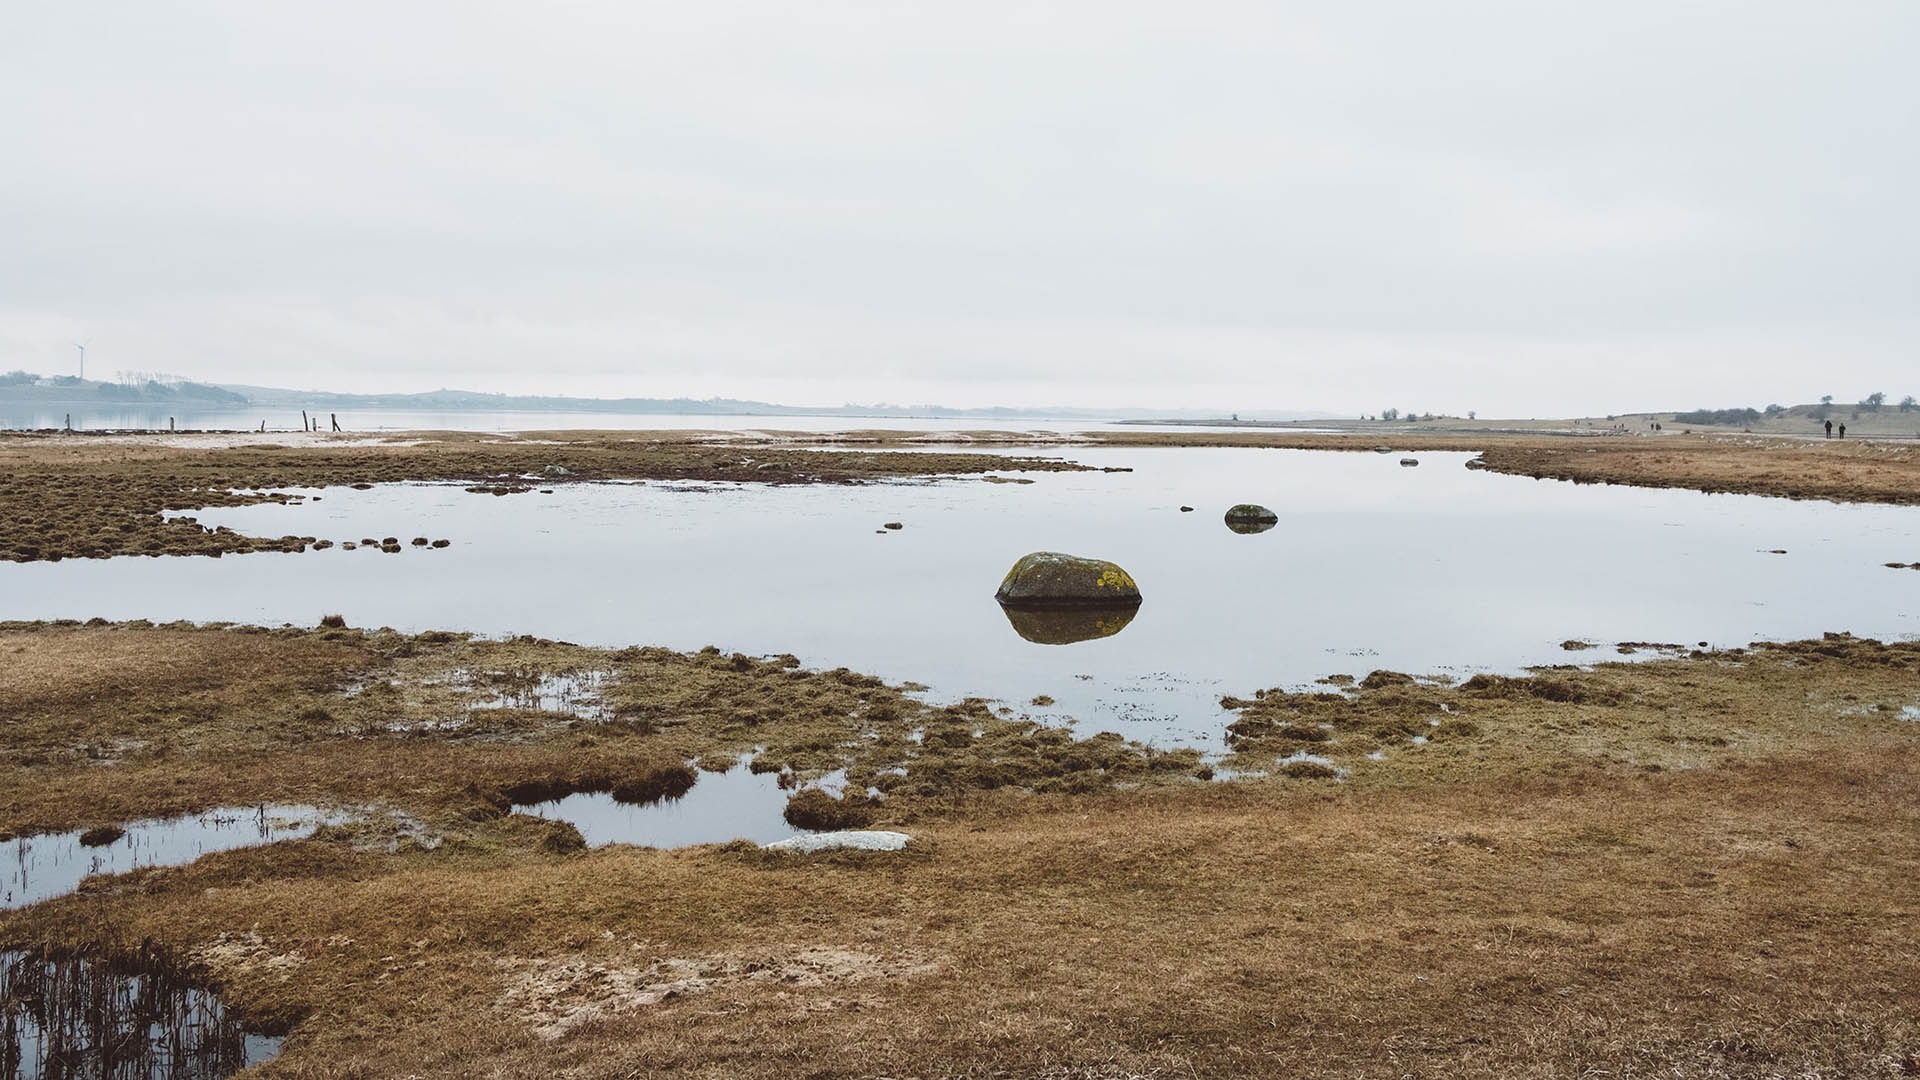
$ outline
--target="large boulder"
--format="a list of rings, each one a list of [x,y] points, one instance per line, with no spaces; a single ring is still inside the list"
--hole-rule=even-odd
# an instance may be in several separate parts
[[[1033,552],[1019,559],[1005,577],[996,593],[996,598],[1004,607],[1031,609],[1120,608],[1137,607],[1142,601],[1135,579],[1118,565],[1108,561],[1053,552]]]

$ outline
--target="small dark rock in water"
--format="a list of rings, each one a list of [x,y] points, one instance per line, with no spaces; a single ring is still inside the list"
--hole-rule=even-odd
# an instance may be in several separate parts
[[[1034,552],[1020,558],[1004,578],[995,596],[1004,607],[1036,609],[1087,608],[1131,608],[1140,605],[1141,598],[1137,583],[1124,569],[1109,561],[1054,552]]]
[[[904,528],[903,522],[889,522],[888,523],[884,523],[883,528],[887,530],[900,530]]]
[[[437,549],[443,549],[450,546],[450,540],[446,539],[439,539],[434,541],[431,546]]]
[[[316,550],[325,550],[334,547],[334,541],[322,539],[314,542],[313,547]]]
[[[101,826],[88,829],[80,834],[78,841],[83,847],[104,847],[117,841],[125,835],[125,830],[118,826]]]
[[[389,543],[381,545],[380,550],[385,553],[399,553],[403,550],[398,543]]]
[[[370,490],[375,486],[370,483],[361,482],[350,485],[355,490]]]
[[[357,550],[358,546],[355,542],[347,541],[342,544],[342,550],[348,551]]]
[[[399,541],[397,537],[389,536],[381,541],[381,545],[397,545]]]
[[[1185,505],[1179,506],[1179,511],[1185,513],[1194,511],[1194,507]]]
[[[324,615],[320,622],[322,628],[343,629],[347,625],[343,615],[337,614]]]
[[[420,547],[424,547],[429,545],[431,541],[428,537],[415,537],[411,542],[412,546]]]
[[[542,475],[550,477],[564,477],[573,475],[572,471],[562,466],[555,464],[544,467]]]
[[[1597,647],[1592,643],[1575,639],[1569,639],[1561,643],[1561,649],[1568,651],[1579,651],[1591,649]]]
[[[1465,463],[1465,467],[1470,470],[1486,470],[1488,466],[1484,459],[1479,457],[1470,459]]]
[[[359,542],[361,546],[368,547],[376,547],[380,546],[380,542],[370,538],[362,538]]]
[[[1377,445],[1373,447],[1374,452],[1383,454],[1392,453],[1392,448],[1388,445]]]
[[[1399,464],[1404,467],[1414,467],[1419,465],[1419,461],[1414,458],[1401,458]]]
[[[1768,553],[1775,554],[1786,554],[1788,553],[1786,549],[1769,549]]]
[[[875,802],[866,796],[852,796],[842,799],[837,799],[818,789],[811,788],[799,792],[790,797],[784,812],[785,819],[795,827],[812,830],[841,830],[865,827],[873,821]]]
[[[1239,504],[1230,508],[1225,515],[1225,523],[1230,530],[1238,534],[1248,535],[1261,533],[1274,528],[1278,520],[1277,514],[1268,508],[1257,504]]]

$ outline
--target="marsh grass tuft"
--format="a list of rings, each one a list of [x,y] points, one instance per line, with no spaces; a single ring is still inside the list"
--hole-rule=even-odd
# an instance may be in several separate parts
[[[798,792],[789,798],[784,811],[785,821],[798,828],[821,831],[830,831],[863,828],[873,823],[879,802],[862,795],[851,795],[841,798],[836,798],[819,789],[810,788]]]

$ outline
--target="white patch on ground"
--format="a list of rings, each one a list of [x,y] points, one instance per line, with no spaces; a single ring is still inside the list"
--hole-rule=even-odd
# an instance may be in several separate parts
[[[238,974],[264,974],[283,981],[296,969],[305,963],[306,959],[297,949],[279,953],[268,946],[256,931],[242,933],[224,932],[211,943],[194,951],[194,958],[223,977],[231,977]]]
[[[804,834],[764,845],[765,850],[798,853],[806,853],[838,849],[878,851],[900,851],[908,845],[911,836],[899,832],[875,830],[848,830],[842,831]]]
[[[754,957],[734,954],[662,959],[642,967],[577,958],[502,960],[499,964],[510,973],[498,1003],[505,1011],[527,1019],[539,1037],[556,1039],[584,1024],[688,995],[766,983],[793,990],[810,990],[843,984],[910,977],[934,971],[936,966],[916,957],[888,959],[861,951],[813,945],[790,954]]]

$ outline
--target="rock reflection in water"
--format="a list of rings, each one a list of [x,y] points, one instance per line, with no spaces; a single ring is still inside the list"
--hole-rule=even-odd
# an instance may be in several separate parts
[[[1243,535],[1263,533],[1276,527],[1277,521],[1250,519],[1228,519],[1225,523],[1227,528],[1234,533]]]
[[[1134,619],[1139,607],[1056,609],[1027,609],[1002,606],[1002,610],[1017,633],[1028,642],[1051,645],[1068,644],[1116,635]]]
[[[36,950],[0,951],[0,1075],[10,1078],[168,1078],[172,1080],[217,1080],[273,1057],[280,1051],[280,1038],[249,1033],[210,990],[192,985],[177,967],[146,951],[114,957],[67,955]]]

